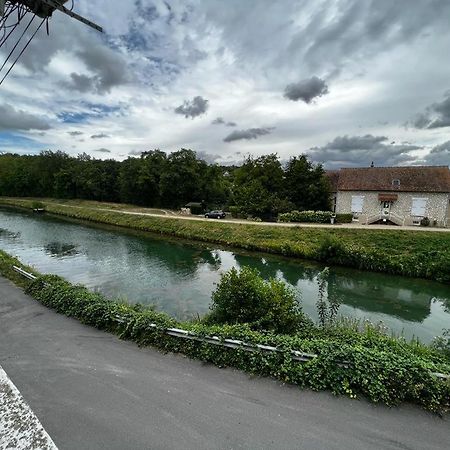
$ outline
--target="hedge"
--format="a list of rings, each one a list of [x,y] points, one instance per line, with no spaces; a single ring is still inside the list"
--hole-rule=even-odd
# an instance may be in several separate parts
[[[353,214],[349,213],[338,213],[340,214],[336,214],[336,223],[352,223],[353,219]]]
[[[323,223],[330,223],[333,215],[332,211],[292,211],[288,213],[279,214],[278,219],[279,222],[284,222]]]

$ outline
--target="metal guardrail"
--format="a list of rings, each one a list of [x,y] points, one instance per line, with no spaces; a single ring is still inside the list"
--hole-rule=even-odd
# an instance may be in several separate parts
[[[19,267],[14,265],[13,267],[13,271],[14,270],[23,276],[31,280],[36,280],[37,278],[36,276],[26,271]]]
[[[243,350],[249,352],[265,351],[266,352],[277,352],[281,353],[283,350],[273,346],[258,344],[250,344],[240,340],[230,339],[224,339],[217,336],[200,336],[190,331],[174,328],[162,328],[158,325],[153,323],[148,326],[163,332],[168,335],[182,339],[186,339],[193,340],[223,347]],[[305,353],[295,350],[291,350],[291,356],[293,360],[303,363],[309,362],[319,356],[316,354]],[[36,276],[16,266],[12,266],[14,270],[23,276],[31,280],[37,280]],[[431,372],[432,375],[440,379],[446,380],[450,380],[450,375],[439,373]],[[125,323],[126,321],[124,317],[117,315],[113,318],[120,323]],[[342,367],[349,368],[350,364],[344,361],[338,362],[335,363]]]

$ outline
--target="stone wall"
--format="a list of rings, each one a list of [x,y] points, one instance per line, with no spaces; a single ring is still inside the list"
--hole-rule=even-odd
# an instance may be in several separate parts
[[[412,198],[427,198],[426,211],[425,216],[429,218],[431,223],[436,220],[438,226],[450,226],[450,209],[449,204],[450,198],[450,194],[446,193],[422,193],[392,192],[392,194],[398,195],[398,199],[391,204],[391,220],[396,223],[406,225],[414,225],[414,222],[420,221],[422,217],[411,216]],[[351,213],[352,196],[364,196],[363,208],[362,213],[356,214],[360,223],[374,222],[378,216],[380,219],[382,207],[381,203],[378,199],[378,193],[385,194],[385,192],[372,191],[339,191],[337,194],[336,213]]]

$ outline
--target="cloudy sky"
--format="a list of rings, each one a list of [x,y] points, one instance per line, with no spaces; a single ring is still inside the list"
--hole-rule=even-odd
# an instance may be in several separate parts
[[[0,152],[37,153],[43,149],[62,150],[74,155],[85,152],[97,158],[125,158],[156,147],[170,153],[182,147],[196,150],[205,160],[228,164],[239,162],[247,154],[259,155],[277,152],[282,159],[305,153],[328,168],[375,165],[450,164],[450,0],[290,0],[75,0],[75,10],[103,26],[106,32],[101,34],[58,12],[50,20],[50,36],[42,28],[12,73],[0,87]],[[9,40],[0,50],[1,62],[13,46]],[[36,20],[27,32],[34,32]]]

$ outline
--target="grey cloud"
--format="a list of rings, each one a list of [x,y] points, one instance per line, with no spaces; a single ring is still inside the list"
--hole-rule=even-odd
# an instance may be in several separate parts
[[[190,101],[186,100],[183,104],[174,109],[174,113],[183,115],[187,118],[189,117],[194,118],[203,114],[207,111],[208,107],[208,100],[200,96],[196,96]]]
[[[218,117],[212,121],[211,124],[218,125],[224,125],[228,127],[234,127],[238,125],[235,122],[231,121],[225,121],[223,117]]]
[[[272,127],[266,127],[264,128],[252,128],[244,130],[238,130],[234,131],[228,135],[222,140],[225,142],[230,142],[240,140],[247,140],[256,139],[261,136],[266,135],[271,133],[274,128]]]
[[[61,83],[64,86],[82,93],[92,92],[102,94],[110,92],[113,87],[122,85],[129,81],[126,69],[126,62],[120,53],[104,46],[96,45],[87,47],[75,53],[85,63],[87,67],[95,75],[91,76],[74,72],[70,74],[70,81],[65,81]]]
[[[344,136],[338,137],[324,146],[311,148],[308,153],[314,161],[322,163],[328,168],[333,168],[363,166],[369,166],[372,161],[378,166],[391,166],[406,163],[410,163],[418,159],[411,154],[412,151],[420,149],[420,146],[405,144],[396,145],[389,142],[387,136],[380,136],[366,135],[364,136]]]
[[[91,139],[98,139],[109,138],[110,136],[104,133],[101,133],[97,134],[91,135]]]
[[[51,128],[47,121],[40,117],[26,112],[22,110],[19,110],[8,104],[0,105],[0,130],[22,130],[26,131],[31,130],[47,130]]]
[[[94,150],[95,152],[104,153],[111,153],[111,151],[109,149],[105,148],[101,148]]]
[[[71,131],[67,132],[69,135],[74,136],[80,136],[84,134],[83,132],[79,131]]]
[[[412,122],[412,126],[416,128],[423,129],[433,129],[437,128],[450,127],[450,93],[448,93],[446,97],[443,101],[434,103],[427,107],[425,112],[417,115]]]
[[[290,84],[285,88],[284,97],[290,100],[296,101],[301,100],[308,104],[312,102],[316,98],[320,97],[328,93],[328,87],[325,81],[321,79],[316,76],[310,77],[312,78],[302,80],[297,83]]]
[[[429,165],[450,165],[450,140],[444,143],[436,146],[424,157],[424,162]]]
[[[133,156],[139,156],[141,155],[143,151],[139,150],[132,150],[128,152],[128,155]]]
[[[220,155],[211,154],[204,151],[198,151],[197,153],[196,151],[197,158],[206,162],[209,164],[213,164],[218,160],[220,159]]]
[[[68,84],[66,81],[65,85],[73,88],[73,89],[83,93],[93,91],[96,85],[96,80],[94,77],[90,77],[82,74],[72,73],[70,74],[71,80]]]
[[[90,70],[96,73],[96,88],[99,93],[105,93],[110,91],[112,87],[118,86],[124,84],[128,81],[128,75],[126,69],[127,65],[125,59],[120,53],[102,45],[91,45],[76,53]]]

